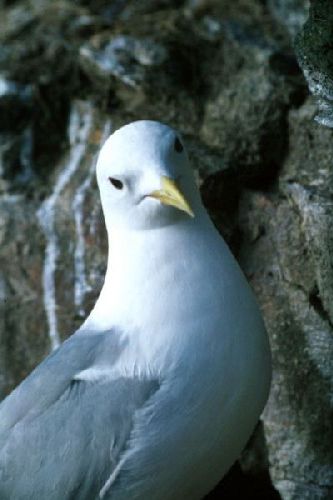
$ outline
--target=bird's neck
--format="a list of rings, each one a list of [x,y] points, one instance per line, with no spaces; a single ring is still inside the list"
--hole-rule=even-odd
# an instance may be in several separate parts
[[[152,301],[161,300],[171,282],[178,280],[180,276],[184,277],[189,266],[186,255],[190,249],[197,248],[199,243],[203,238],[201,232],[211,228],[211,224],[207,215],[204,213],[194,220],[189,218],[180,223],[156,229],[140,231],[112,229],[108,229],[109,249],[108,264],[104,284],[99,297],[94,308],[86,322],[86,326],[102,329],[112,328],[124,318],[134,318],[143,317],[147,309],[153,307]]]
[[[248,291],[244,279],[226,245],[213,226],[206,214],[201,220],[197,218],[178,224],[150,231],[139,231],[135,232],[115,231],[109,233],[109,258],[105,282],[99,298],[83,329],[92,333],[96,331],[119,335],[126,346],[126,355],[123,359],[122,369],[130,370],[136,367],[144,373],[158,373],[161,366],[165,371],[174,366],[181,366],[189,358],[181,353],[191,352],[196,360],[199,356],[204,363],[207,349],[217,357],[221,355],[220,349],[221,309],[228,308],[233,312],[235,303],[244,300],[240,295],[240,291],[246,295]],[[224,331],[225,342],[231,345],[234,332],[231,328]],[[242,345],[244,339],[238,339]]]

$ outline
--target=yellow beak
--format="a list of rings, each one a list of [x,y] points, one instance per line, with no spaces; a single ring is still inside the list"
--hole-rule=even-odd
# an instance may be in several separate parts
[[[170,178],[166,176],[162,176],[161,181],[163,187],[159,190],[155,190],[147,196],[160,200],[164,204],[173,206],[187,213],[192,217],[194,217],[194,214],[189,204],[175,182]]]

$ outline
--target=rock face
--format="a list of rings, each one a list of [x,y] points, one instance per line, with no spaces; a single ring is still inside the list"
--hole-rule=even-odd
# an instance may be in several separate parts
[[[20,0],[0,4],[0,397],[4,397],[55,346],[75,330],[93,305],[103,282],[107,252],[106,237],[94,173],[96,153],[110,131],[127,122],[143,118],[161,120],[179,129],[187,142],[204,201],[217,227],[227,240],[255,290],[265,318],[273,352],[274,375],[270,399],[261,422],[237,465],[208,498],[242,498],[300,500],[333,499],[332,402],[333,386],[333,231],[333,141],[330,114],[332,68],[329,37],[331,26],[322,13],[332,11],[328,1],[311,1],[310,18],[299,33],[309,11],[306,0],[170,1],[75,1]],[[318,107],[305,82],[321,100]],[[298,31],[295,56],[291,39]]]
[[[307,79],[310,91],[317,97],[318,105],[318,111],[315,118],[318,122],[333,129],[333,50],[332,46],[333,32],[333,3],[329,0],[312,0],[310,10],[309,17],[303,28],[298,35],[296,39],[296,50],[299,62]]]

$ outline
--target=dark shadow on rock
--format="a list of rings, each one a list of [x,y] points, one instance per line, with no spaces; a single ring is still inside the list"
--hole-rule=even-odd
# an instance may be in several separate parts
[[[246,474],[242,470],[238,462],[236,462],[227,474],[213,491],[204,498],[204,500],[239,500],[243,499],[250,500],[280,500],[281,497],[272,484],[268,470],[255,475],[251,473]]]

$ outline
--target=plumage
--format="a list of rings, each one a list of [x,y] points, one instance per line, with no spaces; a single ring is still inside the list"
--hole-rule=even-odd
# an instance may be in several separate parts
[[[182,142],[172,129],[157,122],[141,121],[126,126],[113,134],[103,147],[97,165],[97,176],[109,239],[109,257],[104,286],[93,310],[81,328],[40,365],[0,406],[0,498],[6,500],[52,499],[167,500],[198,500],[208,493],[237,458],[250,435],[267,399],[270,380],[270,353],[264,325],[253,294],[231,253],[211,222],[201,202]]]
[[[85,335],[74,335],[44,361],[4,402],[1,409],[0,499],[44,499],[57,500],[61,498],[95,498],[106,482],[126,445],[132,429],[134,413],[146,403],[159,386],[159,381],[142,377],[108,376],[107,371],[103,374],[105,363],[114,362],[122,349],[110,331],[92,335],[85,331]],[[100,370],[100,375],[90,380],[79,375],[94,367]],[[105,429],[112,422],[109,432],[105,435]]]

